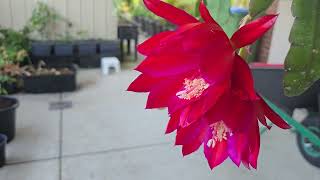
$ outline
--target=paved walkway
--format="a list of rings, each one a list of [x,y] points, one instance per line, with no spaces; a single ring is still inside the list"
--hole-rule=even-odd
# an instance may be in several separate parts
[[[173,147],[173,136],[164,136],[164,130],[168,119],[165,111],[156,110],[150,111],[144,110],[146,95],[129,93],[124,90],[137,74],[133,71],[125,70],[121,73],[103,77],[98,70],[80,70],[78,79],[81,89],[73,93],[34,95],[25,94],[15,95],[21,102],[17,115],[17,135],[14,141],[8,145],[8,165],[0,170],[0,180],[165,180],[196,180],[225,180],[229,179],[246,180],[254,179],[265,180],[320,180],[320,171],[307,163],[300,154],[295,143],[295,135],[288,131],[281,131],[276,128],[262,136],[262,148],[259,163],[259,170],[249,171],[243,168],[238,169],[229,160],[224,164],[213,171],[210,171],[202,153],[197,153],[189,157],[182,158],[179,147]],[[72,102],[72,108],[61,110],[49,110],[49,104],[57,102]]]

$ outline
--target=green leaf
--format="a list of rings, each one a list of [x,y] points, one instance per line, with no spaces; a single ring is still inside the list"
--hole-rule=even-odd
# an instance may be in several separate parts
[[[264,13],[264,11],[266,11],[270,6],[273,2],[275,0],[250,0],[249,7],[249,13],[251,17],[255,17],[259,15],[260,14]]]
[[[226,33],[229,37],[238,29],[240,20],[244,17],[241,15],[236,15],[231,14],[230,10],[231,2],[230,0],[208,0],[207,3],[208,9],[209,9],[212,16],[222,27]]]
[[[306,3],[305,0],[293,0],[292,9],[292,13],[295,18],[294,25],[293,25],[289,39],[291,46],[285,61],[285,67],[284,88],[286,96],[296,96],[300,95],[304,92],[316,81],[320,78],[320,11],[320,0],[309,0]]]

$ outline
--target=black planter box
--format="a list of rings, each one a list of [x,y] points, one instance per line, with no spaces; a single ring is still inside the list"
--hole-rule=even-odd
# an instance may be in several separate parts
[[[110,41],[99,41],[98,46],[98,51],[100,55],[100,57],[117,57],[119,59],[121,58],[121,54],[120,41],[116,40],[114,41],[108,40]]]
[[[3,134],[7,136],[8,143],[14,139],[16,130],[16,125],[15,127],[16,121],[16,109],[19,105],[18,99],[1,96],[0,97],[0,118],[1,116],[0,125],[0,134]]]
[[[25,76],[23,77],[24,85],[24,91],[28,93],[50,93],[67,92],[71,92],[76,90],[76,72],[75,68],[69,68],[72,70],[72,74],[54,75],[49,75],[29,76]]]

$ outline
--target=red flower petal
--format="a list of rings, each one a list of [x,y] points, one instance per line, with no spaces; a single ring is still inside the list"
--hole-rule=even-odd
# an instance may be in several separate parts
[[[172,115],[171,116],[171,117],[167,125],[166,132],[166,134],[172,133],[174,131],[178,128],[180,119],[180,115],[181,113],[179,112],[177,112]]]
[[[250,166],[249,158],[250,154],[249,156],[250,150],[249,152],[249,147],[246,147],[243,152],[242,157],[242,163],[246,168],[250,170],[251,169]]]
[[[181,85],[183,81],[183,79],[170,79],[157,84],[157,86],[153,87],[149,94],[147,102],[146,109],[160,108],[167,107],[168,105],[168,103],[172,96],[175,96],[177,91],[181,88]]]
[[[127,91],[140,92],[150,92],[153,87],[157,85],[161,79],[160,78],[156,78],[143,74],[141,74],[131,83],[127,90]]]
[[[167,37],[173,33],[174,32],[168,31],[164,31],[166,32],[162,32],[150,38],[138,46],[138,48],[137,48],[140,53],[144,55],[148,55],[160,44],[161,40]]]
[[[259,100],[258,102],[254,102],[255,111],[258,119],[259,120],[261,124],[263,124],[266,128],[271,129],[272,126],[270,126],[267,124],[267,120],[265,116],[264,112],[261,106],[260,105]]]
[[[184,145],[193,143],[201,141],[202,142],[203,142],[209,128],[207,121],[206,122],[203,118],[202,120],[197,121],[184,128],[179,129],[177,132],[176,140],[175,145]]]
[[[202,141],[195,141],[194,143],[186,144],[188,145],[183,145],[182,150],[183,157],[184,156],[186,156],[198,150],[200,147],[202,143]]]
[[[241,163],[242,157],[242,153],[243,155],[244,150],[248,145],[248,136],[244,133],[234,133],[233,135],[228,138],[228,152],[229,156],[234,163],[239,167]]]
[[[244,132],[249,128],[251,127],[247,125],[253,122],[251,121],[256,121],[256,118],[254,110],[252,105],[250,101],[244,101],[235,96],[233,96],[228,92],[226,92],[219,100],[215,105],[214,107],[210,109],[206,115],[206,117],[210,123],[213,123],[218,121],[223,120],[226,125],[234,132],[236,131],[239,132]]]
[[[253,43],[254,42],[258,39],[273,26],[277,19],[278,15],[268,15],[257,19],[240,28],[239,30],[234,33],[231,39],[231,41],[236,48],[240,48],[248,45]]]
[[[192,70],[197,69],[197,65],[195,62],[198,60],[196,56],[192,56],[187,54],[178,54],[178,52],[175,56],[171,54],[166,54],[155,56],[150,56],[145,59],[135,70],[155,77],[160,77],[177,75],[179,74],[188,72]]]
[[[200,118],[212,108],[216,104],[223,94],[228,88],[228,87],[225,83],[221,83],[213,86],[209,88],[202,98],[189,105],[190,108],[189,109],[187,113],[186,119],[181,119],[189,123],[199,119]]]
[[[202,37],[199,34],[198,39],[202,38],[205,43],[202,46],[201,58],[200,71],[204,78],[211,84],[219,82],[223,80],[230,79],[231,74],[232,70],[234,55],[235,55],[227,37],[224,32],[214,31]],[[210,27],[207,29],[204,30],[210,31]],[[210,43],[214,41],[216,43]]]
[[[208,147],[207,142],[208,141],[205,141],[204,146],[204,153],[207,159],[209,165],[211,169],[219,165],[226,160],[228,156],[227,143],[225,140],[224,141],[218,142],[216,143],[214,148]]]
[[[265,114],[268,119],[277,126],[283,129],[289,129],[292,127],[284,121],[279,115],[272,110],[264,100],[260,97],[261,98],[259,102],[262,107]]]
[[[189,14],[184,11],[173,6],[167,3],[163,2],[159,0],[144,0],[145,6],[151,11],[158,16],[159,16],[165,19],[170,22],[179,26],[190,23],[194,23],[198,22],[198,20]]]
[[[201,0],[199,7],[200,14],[204,21],[211,24],[211,27],[215,30],[223,31],[219,24],[213,19],[203,0]]]
[[[232,89],[241,93],[237,95],[242,95],[246,97],[239,97],[245,99],[249,99],[253,100],[257,99],[256,93],[254,87],[254,83],[251,71],[248,65],[239,55],[235,55],[234,60],[233,68],[232,81]]]
[[[257,121],[254,127],[255,128],[251,128],[249,133],[250,141],[249,139],[250,143],[249,145],[250,151],[249,160],[250,164],[253,168],[257,169],[257,164],[258,158],[260,147],[260,133],[258,123]]]

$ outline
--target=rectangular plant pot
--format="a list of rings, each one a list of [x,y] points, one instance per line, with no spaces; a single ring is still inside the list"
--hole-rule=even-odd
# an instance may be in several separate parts
[[[50,75],[30,76],[25,76],[23,77],[24,85],[24,91],[28,93],[51,93],[68,92],[75,91],[76,89],[76,72],[75,68],[69,68],[73,71],[72,72],[71,74],[57,75]]]
[[[43,61],[48,64],[51,60],[52,58],[53,46],[53,42],[51,41],[35,41],[31,43],[31,60],[33,64],[37,64],[40,62],[38,61]]]
[[[109,40],[107,41],[100,41],[98,44],[98,48],[100,56],[101,57],[117,57],[119,60],[121,57],[121,52],[120,41],[116,40],[113,41]]]
[[[79,59],[79,66],[82,68],[97,68],[101,66],[101,59],[100,55],[96,54],[98,55],[82,56],[80,56]]]
[[[54,46],[54,55],[57,56],[73,56],[74,54],[74,44],[72,43],[55,43]]]
[[[74,61],[74,44],[72,43],[58,43],[54,44],[54,60],[48,64],[52,66],[52,65],[55,67],[67,67],[71,65]]]
[[[138,26],[130,24],[125,24],[127,25],[119,25],[118,28],[118,38],[121,39],[137,39],[138,37]]]
[[[77,51],[77,55],[80,56],[87,56],[96,55],[97,53],[97,41],[93,40],[88,40],[84,41],[81,41],[77,42],[76,46]]]

